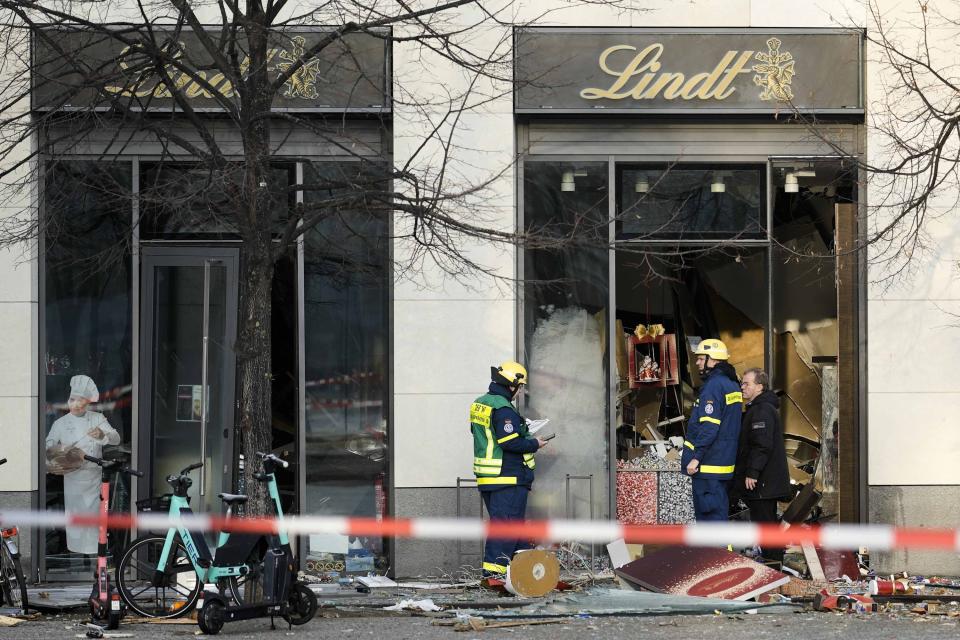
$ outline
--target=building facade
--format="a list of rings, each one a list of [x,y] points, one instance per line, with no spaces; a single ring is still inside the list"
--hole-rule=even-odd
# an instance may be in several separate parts
[[[558,436],[539,457],[531,517],[614,518],[629,487],[623,468],[649,440],[679,435],[698,381],[688,349],[701,336],[726,340],[738,370],[764,366],[781,394],[793,479],[821,490],[823,515],[842,521],[950,527],[960,479],[952,458],[960,443],[945,423],[958,388],[948,367],[956,253],[948,215],[929,223],[934,245],[896,285],[878,288],[870,251],[853,251],[877,224],[870,204],[884,199],[861,165],[885,157],[869,123],[887,77],[870,44],[874,24],[867,6],[849,2],[844,16],[785,2],[743,2],[655,3],[625,14],[615,7],[517,5],[514,26],[488,25],[465,13],[473,47],[491,56],[510,51],[509,74],[489,74],[475,108],[465,109],[443,142],[423,132],[430,97],[464,88],[463,69],[406,41],[368,45],[365,75],[383,79],[368,96],[336,92],[352,78],[333,78],[334,94],[296,105],[337,120],[340,128],[327,136],[288,132],[271,170],[279,211],[310,199],[310,192],[288,188],[312,171],[351,174],[358,143],[369,157],[418,170],[441,164],[466,184],[484,184],[460,214],[483,227],[539,231],[552,242],[528,250],[464,237],[462,251],[497,277],[454,277],[441,265],[418,263],[401,215],[329,223],[306,235],[279,267],[273,283],[274,449],[296,463],[281,481],[291,511],[307,514],[418,517],[479,516],[479,500],[472,482],[467,407],[486,387],[490,365],[516,357],[528,366],[531,378],[520,412],[549,421]],[[74,376],[89,376],[100,391],[92,407],[117,434],[105,450],[136,463],[148,477],[116,490],[112,506],[121,511],[164,491],[163,476],[202,455],[195,509],[216,509],[216,492],[237,487],[234,352],[243,245],[218,211],[224,201],[186,153],[175,162],[149,138],[115,151],[115,123],[109,122],[46,164],[30,198],[6,207],[11,214],[33,205],[49,223],[36,245],[3,252],[0,321],[8,334],[1,429],[11,462],[0,469],[0,499],[5,507],[59,509],[79,491],[52,462]],[[311,536],[299,545],[308,572],[388,570],[396,576],[438,575],[478,561],[478,544]],[[84,542],[61,531],[32,531],[22,540],[35,577],[58,580],[89,575]],[[960,563],[946,554],[908,552],[872,557],[882,571],[960,573]],[[40,82],[31,108],[64,110],[61,127],[70,128],[69,109],[52,101]],[[114,269],[85,270],[84,258],[116,247]],[[69,136],[54,127],[31,145],[45,147]],[[906,21],[910,14],[884,5],[882,14]],[[170,205],[169,194],[188,194],[190,206]],[[351,269],[359,255],[370,269]]]

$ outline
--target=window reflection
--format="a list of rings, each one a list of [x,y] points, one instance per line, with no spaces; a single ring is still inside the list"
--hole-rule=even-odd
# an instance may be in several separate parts
[[[387,418],[387,353],[388,217],[384,208],[348,201],[352,194],[375,190],[385,183],[369,168],[359,164],[314,163],[305,167],[305,214],[321,216],[318,225],[305,235],[304,277],[306,433],[306,513],[380,518],[387,513],[386,495],[388,463]],[[310,535],[305,569],[320,575],[332,570],[354,572],[387,568],[383,539],[354,539],[333,535]]]
[[[666,238],[675,239],[761,237],[765,226],[764,186],[765,172],[763,166],[735,166],[701,167],[686,165],[667,167],[635,167],[618,165],[618,239]]]
[[[178,236],[200,235],[206,238],[237,235],[236,210],[237,205],[235,194],[244,177],[242,164],[231,164],[221,171],[199,162],[142,162],[140,168],[141,236],[145,239],[174,234]],[[271,167],[268,188],[272,220],[285,220],[296,195],[289,188],[295,181],[295,165],[291,163],[280,163]]]
[[[99,473],[68,450],[73,449],[111,459],[130,460],[131,390],[130,217],[130,165],[73,161],[52,163],[46,167],[44,198],[45,233],[44,278],[45,365],[43,441],[49,445],[45,493],[47,510],[77,509],[98,508]],[[48,573],[90,572],[97,539],[74,531],[48,530],[44,539]],[[114,484],[109,509],[120,512],[129,509],[129,486],[125,477]],[[126,542],[125,532],[111,536],[111,553],[116,553]],[[87,403],[79,412],[75,405]]]

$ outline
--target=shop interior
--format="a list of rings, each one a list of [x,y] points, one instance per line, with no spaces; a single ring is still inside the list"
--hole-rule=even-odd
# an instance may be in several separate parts
[[[616,256],[616,414],[617,502],[619,519],[640,523],[673,523],[693,520],[688,500],[689,482],[678,477],[682,438],[700,379],[692,351],[701,338],[718,337],[728,345],[732,364],[740,375],[751,366],[765,369],[780,400],[791,477],[795,492],[796,504],[781,505],[799,519],[829,520],[837,516],[836,482],[838,319],[836,257],[836,204],[855,200],[856,184],[842,160],[799,160],[772,162],[770,216],[756,178],[766,167],[720,172],[699,169],[670,177],[671,169],[622,168],[619,172],[618,237]],[[750,238],[764,235],[770,223],[770,241],[755,244]],[[675,236],[678,243],[650,243],[665,236]],[[647,223],[654,210],[656,229]]]

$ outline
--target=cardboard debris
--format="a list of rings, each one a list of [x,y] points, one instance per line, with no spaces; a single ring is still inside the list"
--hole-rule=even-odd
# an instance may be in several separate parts
[[[789,582],[790,577],[735,553],[719,548],[669,547],[629,563],[616,570],[616,575],[639,587],[662,593],[737,600],[748,600]]]
[[[509,564],[505,583],[505,587],[511,594],[527,597],[542,597],[556,588],[559,580],[560,567],[556,555],[550,551],[535,549],[518,552]]]
[[[22,619],[4,615],[0,615],[0,627],[13,627],[18,625],[24,621]]]

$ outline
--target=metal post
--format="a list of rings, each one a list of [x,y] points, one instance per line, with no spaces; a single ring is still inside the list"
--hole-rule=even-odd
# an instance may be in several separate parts
[[[462,509],[461,490],[464,485],[476,485],[476,478],[465,478],[457,477],[456,482],[456,518],[459,520],[462,516]],[[462,546],[462,541],[458,538],[456,543],[457,555],[457,569],[459,570],[463,565],[462,559],[463,555]],[[483,540],[481,540],[479,554],[482,559],[483,554]],[[480,510],[480,516],[483,517],[483,506],[481,497]]]
[[[211,260],[204,260],[204,268],[202,335],[202,360],[201,383],[201,409],[200,413],[201,421],[201,461],[203,465],[200,470],[200,481],[199,494],[202,498],[205,494],[207,421],[208,417],[207,409],[208,399],[207,395],[208,383],[209,320],[210,290],[210,276]]]
[[[572,498],[570,488],[571,480],[586,480],[588,484],[590,520],[593,521],[595,517],[595,508],[593,486],[593,474],[585,475],[576,475],[566,474],[565,481],[565,519],[574,519],[575,517],[572,511]],[[595,561],[595,545],[590,543],[590,564],[589,571],[593,572]]]

